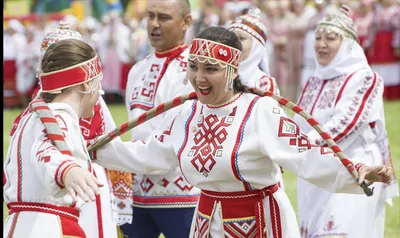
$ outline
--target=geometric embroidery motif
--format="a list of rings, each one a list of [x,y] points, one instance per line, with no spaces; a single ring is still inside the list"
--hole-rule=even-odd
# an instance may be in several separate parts
[[[236,106],[232,112],[229,116],[224,117],[220,120],[216,115],[212,114],[205,117],[202,115],[199,116],[197,123],[198,130],[194,134],[193,140],[195,144],[188,153],[188,156],[194,158],[191,161],[192,165],[201,173],[202,173],[206,178],[216,163],[215,157],[221,157],[223,153],[223,148],[222,144],[227,138],[228,134],[226,128],[230,126],[233,123],[236,110]]]
[[[256,226],[256,221],[254,217],[253,219],[234,221],[224,222],[224,237],[231,238],[252,238],[256,237],[257,233]]]
[[[148,178],[145,179],[147,180],[143,180],[140,185],[144,192],[146,192],[146,193],[150,191],[150,190],[154,185],[154,183]]]
[[[280,120],[278,135],[280,137],[290,137],[289,141],[289,145],[297,147],[299,153],[309,150],[313,147],[316,147],[316,145],[310,143],[307,136],[305,134],[301,133],[299,128],[297,124],[296,124],[291,120],[287,118],[281,117]],[[325,148],[321,147],[321,154],[325,154],[325,152],[332,153],[332,152],[329,148]]]
[[[202,214],[197,213],[196,218],[195,225],[194,229],[193,238],[208,238],[209,236],[210,220],[206,217],[200,215]]]

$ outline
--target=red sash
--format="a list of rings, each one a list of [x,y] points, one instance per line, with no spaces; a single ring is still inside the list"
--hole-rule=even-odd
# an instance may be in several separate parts
[[[280,215],[279,208],[277,202],[272,195],[278,190],[279,186],[280,185],[276,184],[260,190],[255,190],[239,192],[218,192],[202,190],[198,205],[198,211],[195,224],[194,237],[209,237],[210,223],[214,212],[217,203],[220,203],[223,222],[224,235],[225,234],[231,237],[238,237],[249,238],[253,237],[262,238],[266,238],[268,230],[266,226],[266,222],[264,214],[263,198],[269,197],[270,212],[272,224],[273,236],[275,238],[282,238]]]

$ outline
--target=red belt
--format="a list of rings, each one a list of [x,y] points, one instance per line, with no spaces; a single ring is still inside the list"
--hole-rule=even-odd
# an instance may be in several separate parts
[[[198,208],[201,213],[211,216],[212,211],[210,212],[209,205],[207,208],[207,204],[213,204],[216,202],[221,202],[222,216],[225,219],[233,219],[238,217],[238,215],[250,217],[251,216],[255,216],[256,220],[257,232],[258,235],[255,237],[265,238],[267,229],[265,220],[263,199],[269,196],[269,200],[272,228],[274,238],[281,238],[282,236],[279,208],[276,201],[272,195],[279,189],[279,185],[277,184],[259,190],[255,190],[236,192],[219,192],[203,190],[200,197]]]
[[[61,216],[70,219],[75,220],[73,221],[78,222],[79,215],[79,211],[74,208],[70,207],[53,205],[49,204],[40,203],[28,202],[11,202],[7,204],[7,206],[9,210],[9,215],[10,215],[17,212],[23,212],[30,211],[47,213]]]

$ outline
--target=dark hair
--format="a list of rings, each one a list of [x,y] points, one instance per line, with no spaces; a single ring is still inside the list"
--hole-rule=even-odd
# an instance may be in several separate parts
[[[224,44],[242,51],[242,45],[239,39],[234,32],[227,29],[223,27],[208,27],[199,33],[196,37],[197,38],[204,39]],[[239,74],[233,81],[233,88],[234,92],[246,92],[256,94],[262,96],[263,94],[260,90],[254,89],[243,85],[240,79]]]
[[[95,57],[96,53],[92,47],[86,43],[82,41],[74,39],[66,39],[57,42],[49,46],[45,53],[41,62],[41,69],[43,73],[51,72],[69,67],[86,61],[91,59]],[[57,94],[53,94],[44,92],[39,95],[46,103],[53,101]],[[65,89],[61,91],[63,92],[69,89]]]

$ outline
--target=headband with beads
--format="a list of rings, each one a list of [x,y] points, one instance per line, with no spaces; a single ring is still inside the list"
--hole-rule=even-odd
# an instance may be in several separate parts
[[[235,76],[235,71],[238,69],[241,56],[241,51],[238,49],[217,42],[199,38],[195,38],[192,42],[189,53],[189,60],[197,60],[201,63],[209,62],[211,64],[219,64],[223,68],[225,68],[225,76],[228,80],[227,81],[227,89],[232,89],[232,83]]]
[[[349,15],[350,8],[346,5],[342,5],[341,9],[339,14],[330,14],[323,18],[318,24],[316,31],[322,31],[333,32],[338,34],[345,38],[352,39],[358,42],[358,38],[357,29],[353,21]]]
[[[256,15],[251,14],[247,14],[242,16],[237,17],[234,21],[229,27],[230,30],[235,29],[239,29],[245,31],[251,35],[255,38],[264,46],[267,40],[267,36],[266,34],[267,30],[266,25],[262,22],[261,18]]]
[[[64,69],[54,71],[40,74],[40,79],[42,88],[42,92],[44,92],[56,94],[61,93],[61,90],[67,88],[87,82],[102,75],[102,69],[100,59],[96,56],[89,60],[79,64],[68,67]]]

